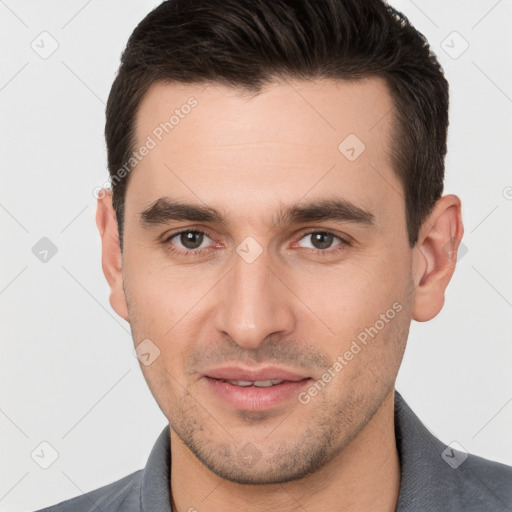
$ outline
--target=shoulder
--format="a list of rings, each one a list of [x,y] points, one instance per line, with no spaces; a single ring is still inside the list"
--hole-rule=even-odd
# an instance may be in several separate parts
[[[512,467],[463,451],[463,447],[457,443],[445,444],[431,433],[413,412],[397,392],[395,408],[395,422],[397,444],[401,461],[402,478],[398,512],[405,512],[423,510],[474,512],[512,512]]]
[[[460,494],[460,496],[455,496],[456,500],[464,501],[469,507],[470,503],[475,509],[478,509],[477,503],[489,511],[512,511],[512,467],[471,454],[467,454],[467,459],[457,468],[452,470],[455,478],[454,480],[458,482],[456,489]]]
[[[100,510],[103,512],[132,511],[136,511],[140,510],[140,487],[143,470],[139,470],[118,480],[94,490],[35,512],[96,512]]]

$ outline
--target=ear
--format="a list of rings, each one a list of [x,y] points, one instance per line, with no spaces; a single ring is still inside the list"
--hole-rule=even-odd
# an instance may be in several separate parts
[[[102,268],[105,276],[110,287],[110,303],[112,307],[120,317],[129,322],[128,310],[123,286],[122,265],[122,256],[120,248],[117,222],[114,208],[112,202],[112,192],[107,189],[102,189],[98,195],[96,218],[96,222],[102,241]]]
[[[464,233],[461,212],[461,201],[456,195],[445,195],[438,200],[429,216],[422,225],[417,243],[413,250],[413,273],[415,288],[415,298],[412,316],[414,320],[421,322],[431,320],[440,312],[444,304],[446,289],[455,269],[457,258],[457,250]]]

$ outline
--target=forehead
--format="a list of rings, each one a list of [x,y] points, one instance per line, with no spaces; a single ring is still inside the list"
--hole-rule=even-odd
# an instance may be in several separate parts
[[[264,87],[260,93],[246,93],[238,89],[214,83],[189,85],[179,84],[154,83],[146,93],[137,112],[136,125],[136,135],[139,143],[143,142],[145,136],[152,133],[158,140],[161,126],[163,138],[173,130],[173,141],[169,136],[167,144],[193,144],[199,141],[204,145],[220,145],[232,142],[247,143],[263,142],[262,135],[270,142],[295,143],[305,144],[304,135],[314,144],[331,145],[348,133],[353,133],[373,145],[389,128],[393,104],[385,80],[377,76],[354,81],[347,81],[326,79],[318,80],[276,82]],[[195,136],[192,141],[186,127],[193,128]],[[168,122],[167,128],[169,133],[161,125]],[[174,129],[181,125],[181,130]]]
[[[192,200],[225,210],[231,206],[247,212],[245,221],[250,221],[251,214],[274,205],[291,204],[306,196],[312,198],[334,192],[356,201],[363,207],[377,206],[383,210],[402,207],[401,187],[391,167],[390,148],[393,103],[384,80],[379,78],[370,78],[353,82],[326,80],[277,82],[252,95],[243,94],[237,89],[213,83],[188,85],[155,83],[150,87],[139,108],[136,120],[136,151],[149,147],[132,172],[126,198],[127,212],[131,203],[140,210],[164,195],[188,201]]]

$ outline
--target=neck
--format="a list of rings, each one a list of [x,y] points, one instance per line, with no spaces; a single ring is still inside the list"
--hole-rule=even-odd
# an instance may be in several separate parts
[[[394,431],[394,392],[391,392],[365,428],[333,459],[320,470],[300,480],[266,485],[242,485],[222,479],[205,467],[171,430],[172,461],[171,468],[172,512],[201,512],[205,510],[212,512],[224,512],[228,510],[242,510],[249,512],[269,511],[292,512],[304,511],[315,512],[330,510],[339,512],[356,511],[392,512],[396,510],[400,484],[400,466]]]

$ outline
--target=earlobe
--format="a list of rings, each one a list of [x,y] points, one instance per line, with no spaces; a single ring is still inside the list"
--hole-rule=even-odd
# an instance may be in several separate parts
[[[412,316],[414,320],[421,322],[431,320],[440,312],[444,304],[445,296],[445,291],[455,270],[457,250],[463,235],[463,228],[460,199],[454,195],[446,195],[439,199],[432,212],[422,225],[418,241],[414,249],[413,262],[413,271],[415,290],[415,298]]]
[[[97,201],[96,222],[102,241],[102,268],[105,276],[110,287],[110,304],[117,314],[127,321],[129,321],[128,310],[123,286],[122,265],[122,257],[120,248],[117,222],[112,203],[112,192],[104,188]]]

